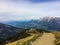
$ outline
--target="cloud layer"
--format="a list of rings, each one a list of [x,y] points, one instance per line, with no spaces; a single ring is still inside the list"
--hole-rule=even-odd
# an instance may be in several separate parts
[[[0,19],[1,21],[10,20],[25,20],[36,19],[42,16],[60,16],[60,1],[54,1],[56,0],[49,2],[42,2],[38,3],[40,2],[33,3],[30,1],[35,1],[33,2],[37,1],[41,1],[39,0],[34,0],[36,1],[32,0],[27,0],[29,1],[24,0],[20,1],[22,0],[15,0],[11,1],[11,0],[6,1],[8,0],[3,1],[5,0],[0,0]]]

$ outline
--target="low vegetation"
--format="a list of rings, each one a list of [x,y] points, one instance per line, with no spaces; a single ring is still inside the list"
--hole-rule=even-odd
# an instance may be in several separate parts
[[[20,33],[14,36],[8,41],[6,41],[8,42],[3,45],[31,45],[31,43],[33,43],[38,37],[42,36],[43,32],[48,33],[53,33],[55,35],[56,41],[55,40],[56,45],[60,45],[60,32],[56,32],[58,31],[51,32],[43,30],[41,31],[42,30],[38,31],[40,30],[37,31],[36,29],[31,29],[29,30],[28,30],[24,33],[20,34]]]
[[[34,42],[38,37],[42,35],[43,34],[39,32],[34,29],[29,29],[31,30],[24,32],[26,33],[23,35],[19,35],[22,36],[22,38],[16,41],[12,42],[10,42],[7,44],[4,45],[30,45],[30,43]],[[27,34],[29,34],[29,36],[26,36],[24,35]],[[23,39],[24,36],[26,37],[24,38]],[[16,38],[15,37],[15,39],[16,39]]]
[[[56,39],[56,45],[60,45],[60,32],[55,31],[55,32],[52,33],[55,35]]]

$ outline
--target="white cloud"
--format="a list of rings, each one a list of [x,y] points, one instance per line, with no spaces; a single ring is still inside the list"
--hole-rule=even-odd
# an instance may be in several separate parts
[[[6,1],[3,2],[3,1],[0,2],[0,21],[2,19],[2,20],[24,20],[24,19],[33,19],[33,18],[35,19],[34,17],[38,18],[37,17],[40,17],[40,16],[48,16],[49,15],[49,16],[60,16],[60,2],[50,2],[48,3],[48,2],[45,2],[45,3],[34,3],[32,4],[32,3],[28,3],[28,2],[6,2]],[[33,16],[34,16],[34,17]]]

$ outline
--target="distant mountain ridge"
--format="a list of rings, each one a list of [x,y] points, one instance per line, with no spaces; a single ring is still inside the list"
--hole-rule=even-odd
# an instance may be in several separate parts
[[[49,27],[47,28],[49,29],[56,30],[60,30],[60,17],[52,17],[48,18],[50,17],[46,18],[47,17],[44,18],[40,21],[42,25]]]
[[[51,30],[56,31],[54,30],[60,31],[60,17],[50,17],[46,16],[48,17],[43,17],[39,19],[35,20],[25,21],[15,21],[9,22],[6,24],[10,25],[23,28],[35,28],[42,29]]]

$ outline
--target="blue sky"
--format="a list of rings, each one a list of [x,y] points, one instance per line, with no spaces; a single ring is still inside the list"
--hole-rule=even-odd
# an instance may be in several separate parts
[[[60,16],[60,0],[0,0],[0,21],[4,21],[15,20],[26,20],[37,19],[41,17],[48,16]]]

